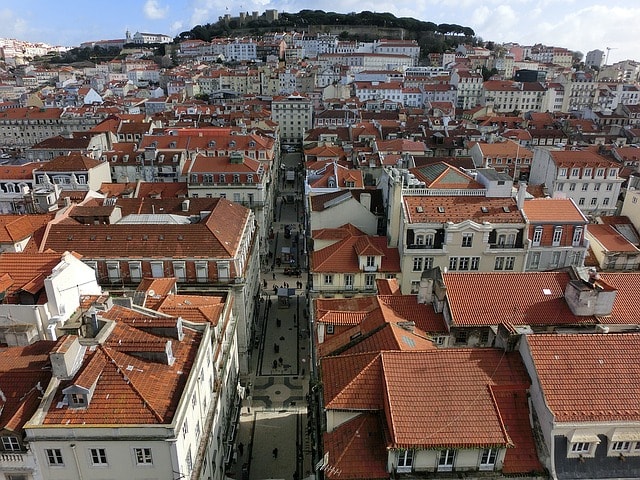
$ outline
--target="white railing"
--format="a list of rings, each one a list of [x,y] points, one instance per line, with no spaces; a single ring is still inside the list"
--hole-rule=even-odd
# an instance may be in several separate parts
[[[484,197],[486,194],[486,189],[440,189],[418,188],[402,188],[402,196],[480,196]]]

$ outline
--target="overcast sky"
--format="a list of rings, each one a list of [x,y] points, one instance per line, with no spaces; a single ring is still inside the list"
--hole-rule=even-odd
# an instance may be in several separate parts
[[[56,45],[75,46],[85,41],[124,38],[125,30],[167,34],[173,36],[198,24],[213,23],[226,12],[235,17],[241,11],[257,11],[261,13],[266,9],[295,13],[303,9],[317,9],[342,13],[365,11],[390,12],[398,16],[411,17],[436,23],[450,23],[472,28],[482,39],[500,42],[517,42],[523,45],[538,43],[563,47],[584,53],[597,48],[605,52],[610,46],[609,63],[629,59],[640,59],[637,49],[640,44],[640,0],[395,0],[387,2],[372,0],[344,0],[340,2],[321,0],[295,0],[285,1],[253,0],[236,2],[217,0],[110,0],[106,2],[71,0],[1,0],[0,5],[0,36]]]

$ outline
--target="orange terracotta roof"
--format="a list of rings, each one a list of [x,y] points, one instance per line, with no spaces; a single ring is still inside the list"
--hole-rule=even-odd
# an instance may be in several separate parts
[[[564,298],[565,288],[571,277],[565,272],[537,272],[515,273],[450,273],[442,275],[447,289],[448,304],[451,312],[453,326],[485,326],[496,325],[506,321],[516,325],[535,325],[539,326],[591,324],[599,323],[594,316],[577,316],[572,313]]]
[[[600,322],[604,324],[619,324],[638,325],[637,303],[640,296],[640,273],[636,272],[617,272],[613,273],[601,272],[599,274],[601,279],[616,290],[616,296],[611,314],[607,316],[603,316],[599,317]]]
[[[5,252],[0,255],[0,272],[9,274],[14,282],[7,292],[7,297],[11,297],[15,294],[21,289],[26,288],[34,294],[38,285],[42,289],[44,278],[52,273],[53,268],[61,262],[62,257],[62,253],[40,253],[36,254],[24,253],[13,253]],[[11,298],[7,300],[11,303]]]
[[[484,189],[485,187],[474,179],[457,168],[450,165],[444,162],[439,162],[419,167],[410,169],[417,179],[424,182],[428,188],[439,189]]]
[[[608,167],[619,167],[619,163],[608,159],[590,150],[578,150],[574,151],[570,150],[555,150],[553,151],[549,151],[551,158],[558,167],[587,166],[595,167],[599,166]]]
[[[324,451],[328,456],[328,464],[323,467],[324,478],[339,480],[383,479],[389,477],[387,470],[387,455],[384,427],[384,422],[380,415],[375,413],[364,413],[344,423],[332,431],[323,434]]]
[[[533,362],[545,401],[554,416],[554,422],[640,422],[640,370],[636,367],[640,362],[640,334],[632,333],[623,334],[592,334],[588,335],[576,334],[544,334],[527,336]]]
[[[24,347],[12,347],[0,349],[0,376],[2,380],[2,388],[3,398],[0,402],[0,429],[17,433],[20,437],[22,427],[32,416],[36,411],[40,403],[40,398],[47,386],[51,377],[49,354],[56,346],[56,342],[43,340]]]
[[[589,224],[587,230],[587,235],[597,242],[609,252],[640,253],[640,250],[630,242],[614,228],[610,225],[598,224]]]
[[[550,222],[554,223],[565,222],[569,222],[588,223],[587,219],[571,199],[551,198],[534,198],[524,202],[523,210],[528,220],[532,222]]]
[[[64,172],[87,171],[101,164],[102,162],[78,153],[72,153],[68,155],[56,157],[45,163],[41,163],[38,169],[38,171],[42,173],[51,172]]]
[[[397,249],[387,247],[387,242],[386,237],[358,236],[353,236],[344,239],[334,244],[313,252],[312,253],[310,270],[314,273],[331,272],[360,272],[359,255],[370,255],[382,257],[382,262],[378,271],[387,272],[400,272],[400,263],[399,254]]]
[[[171,294],[166,296],[158,306],[158,311],[177,317],[179,316],[188,321],[198,323],[208,322],[215,326],[218,324],[224,309],[226,298],[222,296],[175,295]]]
[[[514,446],[500,414],[499,407],[491,391],[494,386],[510,386],[525,394],[530,381],[518,353],[508,353],[495,349],[435,349],[415,352],[384,351],[377,354],[359,354],[328,357],[321,360],[325,400],[325,408],[338,410],[377,411],[384,410],[390,437],[387,448],[479,448],[493,446]]]
[[[458,196],[402,196],[409,223],[442,223],[450,221],[457,223],[470,220],[480,223],[485,221],[493,223],[524,223],[524,219],[512,198],[497,198]],[[484,206],[486,213],[482,210]]]
[[[61,383],[50,408],[45,412],[44,425],[126,424],[169,424],[172,420],[201,341],[201,335],[185,327],[183,340],[170,339],[142,332],[123,323],[118,322],[109,337],[107,344],[101,345],[94,349],[87,349],[83,365],[74,379]],[[88,369],[93,370],[92,375],[99,371],[95,388],[89,405],[81,410],[57,406],[62,399],[62,391],[67,387],[82,379]],[[149,360],[140,355],[135,355],[132,351],[158,351],[154,344],[171,340],[172,350],[175,360],[172,366]],[[93,361],[94,356],[103,357]]]

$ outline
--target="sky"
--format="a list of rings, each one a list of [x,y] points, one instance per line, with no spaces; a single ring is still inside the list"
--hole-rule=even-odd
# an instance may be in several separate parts
[[[249,12],[276,9],[280,12],[295,13],[304,9],[315,9],[344,13],[366,11],[389,12],[399,17],[410,17],[439,24],[446,23],[470,27],[485,41],[504,42],[516,42],[522,45],[542,44],[563,47],[586,54],[590,50],[598,49],[609,54],[609,64],[627,59],[640,60],[640,34],[637,29],[640,24],[640,1],[635,0],[397,0],[381,3],[377,0],[343,0],[337,5],[335,1],[319,0],[240,0],[236,2],[219,0],[111,0],[104,2],[69,0],[1,0],[0,5],[0,37],[67,46],[76,46],[85,41],[124,38],[125,31],[135,32],[160,33],[174,36],[199,24],[213,23],[226,13],[237,16],[240,11]]]

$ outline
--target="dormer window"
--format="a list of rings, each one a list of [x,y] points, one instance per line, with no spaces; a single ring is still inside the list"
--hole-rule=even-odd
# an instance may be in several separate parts
[[[213,140],[210,140],[208,143],[208,148],[214,148],[216,144],[217,143]]]
[[[240,175],[238,174],[233,174],[233,182],[236,183],[240,183]]]
[[[85,407],[87,404],[87,400],[86,395],[82,394],[74,393],[69,395],[69,406],[78,408]]]
[[[21,450],[21,447],[18,438],[14,436],[3,436],[2,438],[2,442],[3,450],[6,451],[17,451]]]
[[[225,183],[226,181],[226,179],[225,174],[221,174],[220,173],[219,178],[220,183]]]
[[[174,141],[172,141],[171,143],[170,141],[169,148],[174,149],[177,147],[177,143]]]

